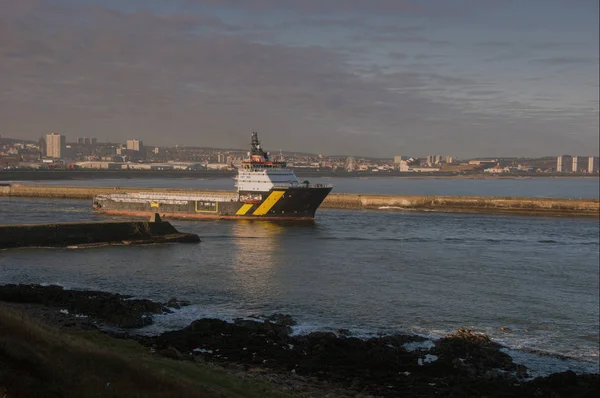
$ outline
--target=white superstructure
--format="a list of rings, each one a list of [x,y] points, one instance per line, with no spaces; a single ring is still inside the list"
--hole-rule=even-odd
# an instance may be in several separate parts
[[[238,169],[236,186],[239,192],[268,192],[273,188],[291,187],[300,185],[297,178],[292,170],[288,168],[286,163],[282,161],[270,161],[269,154],[264,152],[261,148],[257,133],[252,133],[251,150],[248,154],[250,159],[243,162]]]
[[[238,191],[261,192],[267,192],[276,187],[289,187],[299,185],[297,178],[292,170],[286,168],[266,167],[261,167],[261,165],[251,165],[243,164],[238,171],[236,186]]]

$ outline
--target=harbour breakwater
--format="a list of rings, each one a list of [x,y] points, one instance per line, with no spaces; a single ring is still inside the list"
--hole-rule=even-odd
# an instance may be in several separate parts
[[[477,213],[530,214],[535,215],[600,217],[600,200],[596,198],[571,199],[567,198],[534,198],[512,197],[460,196],[428,196],[331,193],[322,204],[323,208],[363,210],[401,210]],[[194,194],[229,194],[233,191],[195,190],[189,190],[158,188],[94,187],[54,186],[11,184],[0,185],[0,196],[61,199],[91,199],[97,194],[147,192],[175,194],[179,193]]]
[[[151,222],[98,222],[12,225],[0,225],[0,249],[28,247],[93,247],[111,244],[144,244],[178,242],[183,243],[196,243],[200,241],[199,237],[193,234],[181,233],[168,222],[161,221]]]

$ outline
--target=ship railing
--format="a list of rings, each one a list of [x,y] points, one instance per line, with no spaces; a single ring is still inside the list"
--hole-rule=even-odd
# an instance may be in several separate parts
[[[273,184],[273,188],[332,188],[334,184],[305,184],[301,183],[297,182],[299,183],[285,184]]]
[[[121,202],[131,202],[150,201],[163,203],[184,204],[190,201],[221,202],[237,201],[239,197],[237,194],[214,195],[190,194],[174,194],[152,193],[147,193],[142,192],[138,193],[110,194],[98,195],[98,198],[111,200]]]

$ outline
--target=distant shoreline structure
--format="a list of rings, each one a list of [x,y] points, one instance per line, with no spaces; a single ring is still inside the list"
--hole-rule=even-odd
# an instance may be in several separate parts
[[[203,170],[199,171],[177,170],[164,170],[160,171],[154,170],[5,170],[0,172],[0,182],[15,181],[71,180],[94,179],[124,179],[159,178],[232,178],[236,175],[236,171],[223,171],[217,170],[213,171]],[[493,179],[553,178],[600,178],[600,173],[527,173],[523,172],[517,173],[506,173],[499,175],[492,175],[488,173],[425,172],[406,172],[390,171],[368,172],[361,171],[351,172],[339,172],[298,168],[293,168],[294,172],[301,177],[328,177],[355,178],[359,177],[374,178],[398,177],[405,178]]]
[[[353,210],[397,211],[433,212],[446,213],[501,214],[507,215],[576,217],[595,218],[600,217],[600,199],[596,198],[579,199],[557,198],[497,197],[475,196],[442,196],[363,194],[343,193],[333,193],[326,197],[322,204],[322,208]],[[44,199],[79,199],[90,200],[96,195],[122,193],[137,193],[141,192],[163,194],[188,194],[217,195],[230,194],[234,191],[210,190],[193,190],[158,188],[88,187],[36,185],[32,184],[0,184],[0,197],[22,197]]]

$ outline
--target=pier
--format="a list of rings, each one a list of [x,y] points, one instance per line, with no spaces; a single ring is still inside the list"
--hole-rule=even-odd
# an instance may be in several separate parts
[[[197,235],[180,232],[168,222],[158,220],[156,221],[109,222],[88,222],[41,224],[0,225],[0,249],[6,249],[28,247],[74,247],[78,248],[103,246],[117,244],[129,245],[142,244],[167,243],[175,242],[182,243],[197,243],[201,241]]]
[[[395,211],[427,211],[469,213],[489,213],[578,217],[600,217],[600,200],[596,198],[534,198],[512,197],[462,196],[427,196],[332,193],[326,198],[321,207],[337,209]],[[0,186],[0,197],[18,197],[60,199],[84,199],[91,200],[95,195],[117,193],[150,192],[154,193],[220,195],[236,193],[232,191],[204,190],[189,190],[158,188],[94,187],[55,186],[39,185],[6,184]]]

